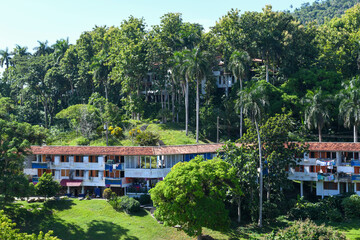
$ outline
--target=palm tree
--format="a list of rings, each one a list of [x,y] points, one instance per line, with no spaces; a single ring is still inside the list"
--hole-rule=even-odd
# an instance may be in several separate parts
[[[239,98],[236,103],[237,107],[243,108],[244,114],[246,116],[254,123],[256,128],[258,140],[259,154],[259,169],[260,167],[259,180],[260,189],[259,196],[259,217],[258,226],[262,228],[262,219],[263,185],[263,176],[262,153],[262,147],[260,134],[258,125],[261,120],[264,109],[267,104],[268,106],[268,101],[265,92],[265,88],[260,85],[256,85],[249,89],[243,90],[239,92]]]
[[[239,51],[234,51],[231,56],[228,68],[230,69],[232,73],[235,78],[235,83],[239,78],[240,86],[240,91],[244,90],[243,89],[242,79],[245,77],[246,73],[248,70],[248,66],[250,65],[251,61],[249,54],[245,51],[237,52]],[[243,126],[242,121],[243,123],[243,110],[244,109],[240,108],[240,138],[242,137],[243,131]]]
[[[17,44],[12,53],[12,55],[17,56],[21,56],[19,57],[26,56],[30,55],[31,54],[27,51],[28,49],[29,48],[25,46],[23,47]]]
[[[319,138],[319,142],[322,142],[322,128],[328,123],[330,118],[329,115],[329,110],[327,106],[327,104],[330,100],[327,96],[323,94],[323,93],[320,87],[320,89],[315,91],[314,92],[309,90],[302,101],[306,105],[305,110],[305,123],[306,125],[309,129],[316,128],[318,129]]]
[[[344,123],[344,127],[350,128],[353,127],[354,142],[358,142],[358,133],[357,129],[360,124],[360,78],[358,77],[353,79],[347,84],[343,84],[344,88],[337,96],[341,101],[339,107],[339,117],[343,119]]]
[[[9,51],[7,47],[5,50],[0,50],[0,63],[1,67],[3,67],[5,63],[6,66],[6,70],[9,67],[11,59],[11,55],[13,54],[9,53]]]
[[[45,55],[51,53],[53,51],[48,45],[48,41],[46,40],[45,42],[37,41],[39,44],[39,46],[34,48],[35,52],[34,55],[37,56]]]
[[[196,80],[196,141],[198,144],[199,140],[199,101],[200,103],[199,94],[199,83],[202,79],[206,81],[206,75],[209,69],[208,60],[207,62],[206,54],[203,50],[202,52],[199,47],[195,47],[192,51],[189,51],[187,55],[185,61],[187,62],[186,67],[186,74],[189,79]]]
[[[183,87],[183,92],[185,96],[185,127],[186,137],[188,134],[188,108],[189,88],[189,81],[188,77],[185,73],[186,69],[185,56],[190,52],[187,50],[183,50],[182,52],[178,51],[174,53],[172,61],[173,61],[174,66],[172,70],[172,76],[175,77],[177,76],[181,83],[182,89]],[[185,81],[182,80],[185,79]]]
[[[59,63],[60,59],[62,58],[69,47],[69,39],[67,38],[66,40],[64,39],[57,40],[56,42],[52,47],[54,50],[54,60],[57,62],[55,63]]]

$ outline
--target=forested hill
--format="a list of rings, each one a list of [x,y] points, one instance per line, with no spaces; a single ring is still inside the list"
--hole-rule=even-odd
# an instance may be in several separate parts
[[[301,7],[296,9],[294,12],[294,16],[300,20],[304,24],[308,22],[316,21],[319,25],[320,24],[324,23],[325,19],[331,19],[335,17],[339,17],[348,9],[352,7],[356,4],[360,2],[360,0],[316,0],[312,4],[308,3],[304,3]]]

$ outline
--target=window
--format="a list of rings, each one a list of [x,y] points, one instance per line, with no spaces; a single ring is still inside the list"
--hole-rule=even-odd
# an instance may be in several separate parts
[[[324,190],[337,190],[338,188],[338,184],[333,182],[324,182]]]
[[[83,162],[83,156],[75,156],[74,159],[75,162]]]
[[[360,191],[360,183],[355,183],[356,185],[356,191]]]
[[[315,166],[310,166],[310,172],[313,172],[311,173],[315,172]]]
[[[315,152],[310,152],[310,158],[315,158]]]
[[[98,177],[98,170],[89,170],[89,176],[92,177]]]
[[[84,173],[84,170],[76,170],[75,172],[75,176],[78,177],[83,177]]]
[[[358,160],[359,158],[359,154],[360,153],[356,152],[354,154],[354,159]]]
[[[354,167],[354,173],[356,174],[360,174],[360,167]]]
[[[69,162],[69,157],[64,155],[62,155],[61,158],[61,162]]]
[[[298,166],[295,167],[295,172],[304,172],[304,166],[302,165]]]
[[[69,174],[70,170],[68,169],[61,169],[61,176],[64,177],[69,176]]]

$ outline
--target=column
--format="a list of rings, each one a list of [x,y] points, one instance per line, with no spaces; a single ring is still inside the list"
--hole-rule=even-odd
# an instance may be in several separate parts
[[[303,197],[303,181],[300,181],[300,196]]]
[[[349,183],[347,181],[346,186],[346,192],[349,192]]]
[[[354,186],[354,191],[356,194],[356,187],[357,183],[355,181]]]
[[[322,199],[324,199],[324,181],[322,184]]]
[[[150,180],[147,180],[147,186],[149,189],[150,185]]]
[[[67,186],[67,194],[70,194],[70,188],[71,187]]]
[[[85,190],[84,186],[82,186],[81,193],[81,194],[85,194]]]

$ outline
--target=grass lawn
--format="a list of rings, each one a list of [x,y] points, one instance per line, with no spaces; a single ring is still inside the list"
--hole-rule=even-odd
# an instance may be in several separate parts
[[[134,215],[129,215],[122,212],[117,212],[104,200],[100,200],[80,201],[76,199],[45,203],[34,203],[18,202],[9,207],[5,211],[23,232],[31,233],[46,232],[50,230],[54,231],[54,235],[64,240],[81,240],[104,239],[109,240],[126,239],[130,240],[135,239],[170,239],[174,240],[183,239],[192,239],[182,232],[170,227],[165,227],[157,222],[148,212],[144,210]],[[277,220],[265,223],[262,229],[257,228],[256,224],[251,224],[242,226],[238,226],[233,223],[231,230],[225,233],[204,229],[203,235],[208,235],[215,239],[263,239],[264,235],[276,229],[286,227],[292,222],[282,215]],[[346,234],[347,238],[354,240],[360,240],[360,219],[349,222],[335,223],[326,223],[327,226],[331,226],[337,230]]]
[[[17,223],[17,227],[21,229],[21,231],[29,233],[37,233],[41,231],[47,232],[49,230],[54,230],[54,235],[64,240],[79,240],[83,239],[90,240],[95,240],[104,239],[104,240],[131,239],[191,239],[181,231],[177,231],[175,228],[165,227],[157,222],[147,211],[143,210],[135,215],[129,215],[122,212],[117,212],[104,200],[94,200],[86,201],[72,200],[70,201],[61,201],[51,204],[47,204],[35,203],[18,202],[12,207],[7,209],[7,214]],[[205,229],[203,235],[209,235],[216,239],[229,239],[229,237],[221,233]]]

